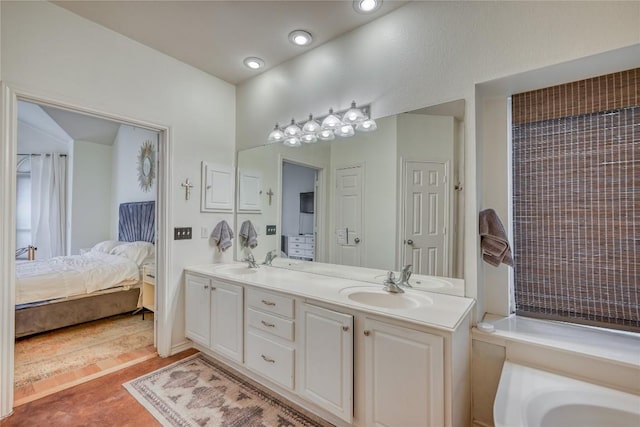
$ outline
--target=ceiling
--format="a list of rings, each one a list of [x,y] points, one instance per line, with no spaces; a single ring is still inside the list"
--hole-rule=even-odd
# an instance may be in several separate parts
[[[408,2],[406,1],[384,0],[380,9],[372,14],[363,14],[355,12],[352,0],[330,0],[308,1],[304,0],[274,1],[265,0],[257,1],[195,1],[182,0],[178,1],[55,1],[52,2],[81,16],[233,84],[239,83],[373,20]],[[288,41],[288,34],[295,29],[302,29],[311,33],[314,38],[312,45],[303,47],[295,46]],[[244,57],[259,57],[265,61],[265,67],[257,71],[246,68],[243,64]]]
[[[56,140],[69,142],[74,141],[83,141],[107,145],[112,145],[119,129],[120,123],[96,117],[65,110],[24,101],[18,101],[18,119],[42,131],[51,136]],[[49,147],[38,147],[34,149],[29,152],[50,151],[56,151]]]

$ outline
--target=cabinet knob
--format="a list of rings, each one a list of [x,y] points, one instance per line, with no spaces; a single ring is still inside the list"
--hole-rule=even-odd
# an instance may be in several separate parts
[[[264,355],[263,353],[261,356],[263,360],[264,360],[269,363],[275,363],[275,360],[269,357]]]
[[[217,289],[217,288],[212,286],[211,289],[212,291]]]
[[[209,289],[209,287],[210,286],[206,285],[204,287],[205,291],[207,289]]]
[[[368,330],[364,330],[364,334],[365,336],[369,336],[370,335],[370,331]]]
[[[349,326],[342,326],[342,330],[346,332],[347,331],[349,331]]]

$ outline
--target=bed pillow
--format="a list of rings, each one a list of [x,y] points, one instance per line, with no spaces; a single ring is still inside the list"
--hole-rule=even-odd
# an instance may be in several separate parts
[[[95,252],[100,252],[109,254],[115,247],[125,242],[123,242],[112,240],[107,240],[98,243],[92,247],[90,251]]]
[[[145,263],[149,259],[150,255],[155,254],[155,249],[153,244],[146,242],[138,241],[140,242],[121,242],[121,244],[114,247],[110,252],[110,254],[124,257],[134,262],[139,266]]]

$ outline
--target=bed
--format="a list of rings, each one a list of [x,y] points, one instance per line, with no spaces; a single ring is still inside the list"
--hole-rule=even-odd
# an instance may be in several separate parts
[[[17,338],[133,311],[140,308],[140,284],[142,265],[155,261],[155,202],[144,202],[122,203],[119,208],[119,222],[118,241],[102,241],[81,255],[58,257],[40,261],[24,261],[16,264],[16,295],[15,334]]]

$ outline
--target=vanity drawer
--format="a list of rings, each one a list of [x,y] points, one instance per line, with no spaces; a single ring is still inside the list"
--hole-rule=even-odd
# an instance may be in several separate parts
[[[287,297],[266,292],[254,289],[249,289],[247,292],[247,297],[248,305],[259,309],[260,310],[280,315],[289,318],[293,318],[294,312],[294,301],[291,297]]]
[[[309,257],[313,258],[314,254],[314,250],[312,249],[291,249],[289,252],[289,256],[305,257]]]
[[[295,249],[301,249],[310,250],[314,249],[314,247],[313,243],[290,243],[289,246],[289,250],[291,251]]]
[[[305,236],[305,243],[308,243],[312,244],[316,241],[315,240],[314,236]]]
[[[306,239],[305,236],[288,236],[288,242],[291,246],[292,243],[305,243]]]
[[[268,332],[275,335],[290,341],[293,341],[294,335],[294,321],[278,317],[249,308],[248,307],[247,318],[248,325],[257,329]]]
[[[245,358],[247,366],[251,369],[292,390],[294,385],[293,379],[294,371],[294,349],[279,344],[252,332],[247,332],[245,347],[246,351]]]

